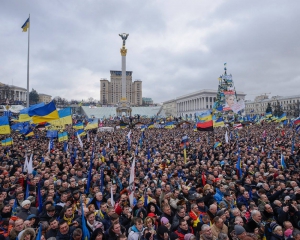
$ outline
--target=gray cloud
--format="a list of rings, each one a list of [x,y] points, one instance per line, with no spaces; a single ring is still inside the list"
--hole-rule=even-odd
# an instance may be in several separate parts
[[[133,78],[143,80],[143,95],[153,98],[156,103],[205,88],[217,89],[217,77],[223,73],[223,63],[227,61],[229,72],[233,74],[236,90],[247,92],[250,99],[259,93],[270,92],[274,95],[286,95],[297,94],[300,81],[298,67],[300,63],[299,56],[300,51],[298,41],[300,33],[297,28],[300,3],[294,0],[287,3],[277,0],[256,1],[218,0],[212,2],[191,0],[187,2],[166,0],[141,1],[133,0],[119,1],[115,0],[107,1],[39,1],[35,0],[30,2],[2,1],[0,11],[0,33],[0,81],[6,83],[26,87],[27,34],[20,31],[30,11],[31,18],[30,87],[40,92],[72,99],[86,99],[91,96],[99,100],[99,79],[104,77],[109,78],[109,70],[117,70],[121,68],[120,48],[122,43],[118,33],[126,32],[130,34],[127,43],[128,50],[127,61],[127,69],[133,71]]]

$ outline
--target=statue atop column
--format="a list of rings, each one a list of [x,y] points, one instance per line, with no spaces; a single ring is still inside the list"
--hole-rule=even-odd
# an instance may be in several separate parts
[[[122,38],[123,42],[123,47],[125,47],[125,44],[128,37],[130,35],[126,33],[123,33],[118,35]]]

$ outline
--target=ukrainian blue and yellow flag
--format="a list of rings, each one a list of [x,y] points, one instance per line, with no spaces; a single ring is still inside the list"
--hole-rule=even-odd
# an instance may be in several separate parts
[[[30,23],[30,19],[28,18],[22,26],[21,28],[23,29],[23,32],[27,32],[28,27],[29,29]]]
[[[1,145],[4,146],[9,146],[13,144],[13,140],[10,136],[10,138],[5,139],[1,141]]]
[[[218,119],[213,121],[213,125],[214,129],[216,127],[221,127],[225,126],[225,125],[224,121],[222,117],[218,118]]]
[[[267,119],[268,118],[272,117],[272,113],[271,112],[267,112],[266,115]]]
[[[10,126],[9,125],[9,121],[7,116],[3,116],[1,117],[0,118],[0,134],[10,134],[11,132]]]
[[[278,119],[278,121],[285,121],[287,119],[286,114],[287,113],[283,113]]]
[[[19,122],[24,122],[31,121],[32,119],[28,114],[29,110],[33,110],[37,108],[43,107],[46,104],[43,102],[41,103],[39,103],[31,106],[27,108],[22,109],[19,114]]]
[[[165,128],[168,129],[173,129],[175,126],[173,120],[172,122],[168,122],[165,124]]]
[[[154,123],[153,122],[148,125],[148,129],[154,128]]]
[[[55,105],[53,101],[51,101],[51,102],[41,107],[31,110],[28,111],[28,115],[33,118],[32,119],[33,123],[35,123],[50,122],[48,121],[59,119],[59,115]]]
[[[237,164],[236,163],[236,168],[238,171],[239,178],[241,178],[242,174],[242,167],[241,158],[239,154]]]
[[[216,142],[214,145],[214,149],[222,145],[222,143],[220,142]]]
[[[25,137],[34,136],[34,133],[32,129],[31,128],[25,133]]]
[[[80,122],[76,124],[72,127],[75,129],[83,129],[83,122]]]
[[[67,132],[62,132],[64,133],[58,133],[58,140],[59,142],[66,141],[68,140],[68,136]]]
[[[85,136],[86,134],[86,132],[82,129],[80,129],[74,134],[80,136]]]
[[[98,120],[96,119],[92,120],[94,121],[89,122],[85,128],[83,129],[87,130],[94,129],[98,128]]]

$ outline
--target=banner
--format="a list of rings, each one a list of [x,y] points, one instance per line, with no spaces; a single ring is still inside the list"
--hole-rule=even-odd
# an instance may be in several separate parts
[[[231,106],[232,111],[235,113],[237,113],[245,108],[245,104],[244,100],[239,100],[241,101],[237,102]]]
[[[56,138],[58,134],[58,131],[56,130],[48,130],[47,133],[47,137],[50,138]]]

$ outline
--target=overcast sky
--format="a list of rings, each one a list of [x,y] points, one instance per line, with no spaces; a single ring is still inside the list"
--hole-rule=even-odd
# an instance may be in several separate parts
[[[299,94],[300,81],[300,32],[299,28],[300,16],[300,1],[258,0],[249,1],[233,0],[187,0],[116,0],[101,1],[84,0],[42,1],[38,0],[22,1],[1,1],[0,14],[0,82],[26,88],[27,46],[27,33],[23,33],[21,27],[31,13],[30,52],[30,86],[39,92],[71,99],[86,99],[90,97],[100,100],[100,78],[110,78],[110,70],[121,70],[120,48],[123,42],[117,34],[125,32],[130,34],[126,42],[127,50],[127,70],[133,71],[133,79],[141,79],[143,83],[143,97],[151,97],[156,102],[160,102],[203,89],[217,89],[218,78],[223,72],[223,63],[227,62],[228,72],[232,74],[236,89],[247,94],[246,99],[253,99],[257,94],[266,93],[283,96]]]

